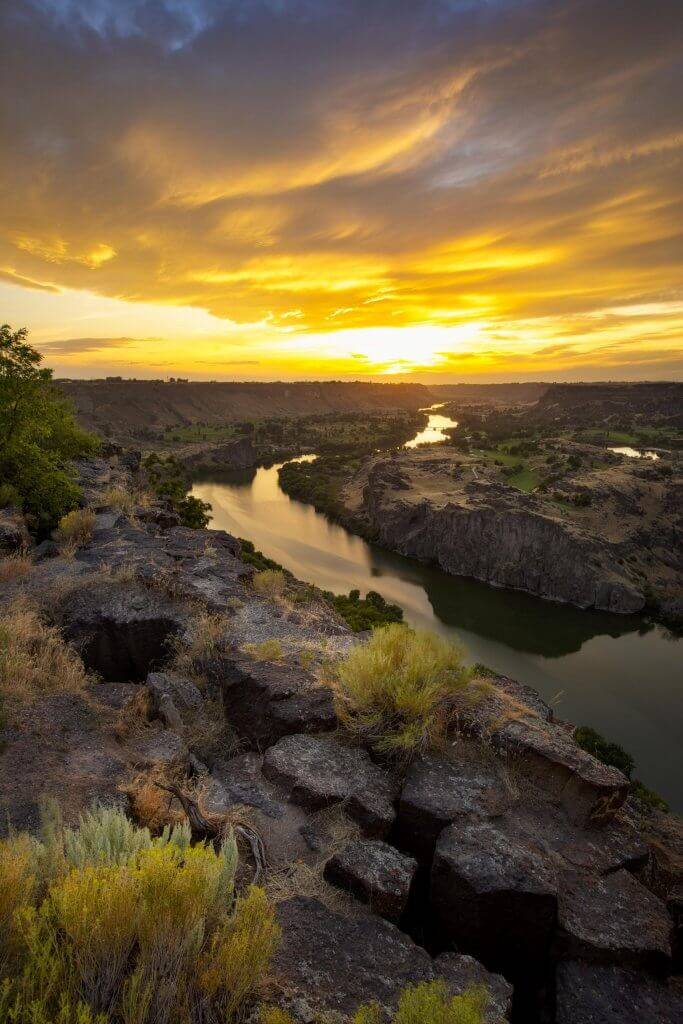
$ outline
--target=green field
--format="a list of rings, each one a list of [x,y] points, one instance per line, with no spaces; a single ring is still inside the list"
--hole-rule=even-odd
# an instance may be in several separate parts
[[[473,453],[494,464],[500,463],[500,468],[522,464],[522,470],[509,477],[501,473],[502,481],[524,492],[531,492],[538,485],[539,479],[537,471],[527,465],[521,456],[509,454],[498,449],[480,449]]]

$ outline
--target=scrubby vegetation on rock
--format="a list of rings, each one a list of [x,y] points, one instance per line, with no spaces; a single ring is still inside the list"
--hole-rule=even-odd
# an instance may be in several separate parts
[[[74,458],[96,451],[100,443],[77,425],[70,403],[59,396],[52,382],[52,370],[41,367],[42,355],[28,343],[26,329],[13,330],[6,324],[0,327],[0,475],[3,505],[18,505],[33,516],[38,524],[49,527],[78,504],[81,493],[71,463]]]
[[[464,667],[462,653],[458,647],[432,633],[394,624],[376,629],[367,643],[353,648],[335,669],[337,713],[346,728],[380,753],[399,758],[409,757],[442,741],[455,714],[457,700],[470,685],[470,672]]]

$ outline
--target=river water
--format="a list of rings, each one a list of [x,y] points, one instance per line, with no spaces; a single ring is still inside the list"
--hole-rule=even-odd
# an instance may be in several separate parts
[[[579,724],[590,725],[625,747],[636,760],[635,775],[666,798],[674,809],[683,813],[683,646],[664,629],[639,618],[585,611],[445,574],[436,568],[396,555],[358,538],[307,505],[291,499],[279,488],[277,466],[211,477],[195,484],[192,493],[213,505],[212,527],[246,538],[301,579],[333,592],[377,590],[388,600],[402,605],[408,623],[433,630],[462,643],[468,662],[481,662],[536,688],[554,706],[558,715]],[[419,443],[440,439],[445,417],[432,415]]]

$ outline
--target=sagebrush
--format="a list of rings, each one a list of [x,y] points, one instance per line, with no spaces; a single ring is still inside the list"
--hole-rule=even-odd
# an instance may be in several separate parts
[[[46,816],[42,839],[16,835],[0,843],[0,1020],[19,1024],[219,1024],[232,1024],[253,1004],[279,937],[273,910],[264,892],[256,887],[235,898],[236,843],[229,831],[218,850],[205,844],[192,845],[188,825],[165,828],[157,838],[130,823],[121,810],[100,807],[85,815],[75,829],[64,828],[56,815]]]

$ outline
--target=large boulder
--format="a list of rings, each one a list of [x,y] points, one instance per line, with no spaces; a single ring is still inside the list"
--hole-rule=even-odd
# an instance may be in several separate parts
[[[137,585],[126,586],[105,584],[81,588],[61,610],[65,638],[77,646],[86,666],[109,681],[144,680],[149,672],[160,666],[169,654],[169,641],[185,629],[189,620],[189,611],[167,598],[162,592]]]
[[[611,963],[623,967],[638,967],[666,970],[670,962],[672,922],[663,903],[643,886],[627,871],[622,870],[606,876],[575,874],[563,876],[560,890],[558,914],[558,944],[561,954],[568,959],[579,959],[600,963]]]
[[[557,916],[558,868],[556,858],[540,843],[513,838],[494,822],[477,819],[461,819],[442,831],[436,847],[431,876],[430,899],[432,912],[446,935],[462,950],[497,964],[505,964],[523,957],[544,956],[554,935]]]
[[[282,940],[273,962],[272,977],[283,993],[294,993],[311,1007],[311,1020],[315,1014],[337,1013],[350,1017],[363,1005],[374,1001],[381,1007],[385,1021],[396,1008],[401,992],[408,986],[444,978],[452,994],[459,994],[470,979],[447,963],[441,972],[438,961],[433,961],[425,951],[391,923],[375,916],[346,916],[330,911],[318,900],[296,897],[279,904],[277,914],[282,930]],[[497,984],[482,968],[479,980],[495,991]]]
[[[408,771],[400,797],[397,815],[397,834],[402,847],[409,850],[425,864],[430,863],[438,837],[445,827],[458,817],[474,814],[483,817],[501,815],[510,805],[510,794],[499,774],[484,762],[454,757],[448,760],[432,756],[425,756],[415,760]]]
[[[293,665],[246,659],[232,660],[224,657],[214,660],[209,671],[212,686],[219,686],[228,720],[237,733],[257,749],[267,749],[285,735],[330,731],[335,728],[337,723],[330,687],[316,685],[311,675]]]
[[[597,966],[584,963],[567,961],[558,965],[556,976],[556,1024],[679,1024],[683,1019],[683,990],[678,983],[669,984],[642,973],[615,966]]]
[[[386,774],[372,762],[366,750],[344,746],[335,736],[294,735],[285,737],[267,751],[264,758],[264,775],[284,788],[293,802],[314,811],[338,803],[347,802],[347,809],[353,814],[353,807],[364,813],[363,794],[370,793],[374,804],[386,783]],[[385,815],[391,814],[391,805],[388,801]],[[352,796],[356,802],[349,807]]]
[[[404,912],[418,865],[414,859],[401,853],[392,846],[382,841],[362,839],[350,843],[330,858],[325,867],[325,878],[334,884],[349,891],[371,907],[374,912],[397,923]]]

